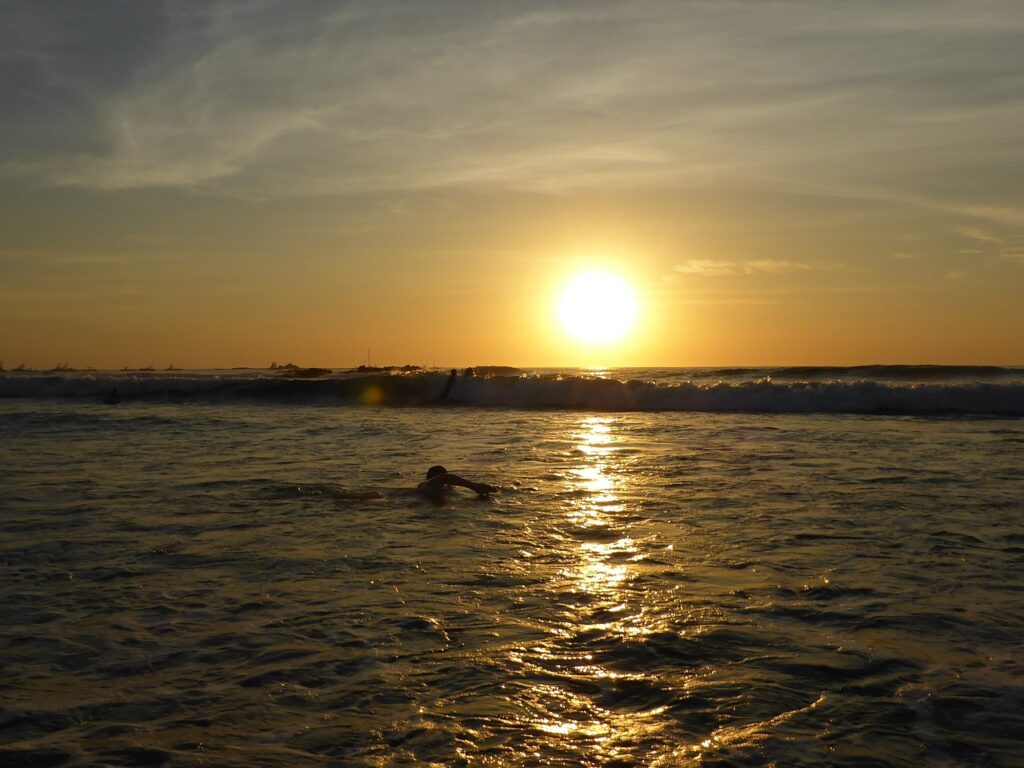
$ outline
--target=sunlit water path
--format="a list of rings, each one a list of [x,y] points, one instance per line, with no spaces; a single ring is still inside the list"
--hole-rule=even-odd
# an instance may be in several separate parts
[[[467,408],[387,408],[250,404],[84,403],[22,401],[0,403],[3,472],[0,495],[0,763],[32,765],[155,765],[804,766],[1019,766],[1024,745],[1024,422],[1018,419],[537,411]],[[440,462],[461,474],[502,485],[504,491],[489,500],[464,492],[440,507],[410,493],[428,465]]]

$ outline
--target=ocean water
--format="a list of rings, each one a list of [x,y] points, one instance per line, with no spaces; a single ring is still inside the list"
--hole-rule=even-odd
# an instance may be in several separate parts
[[[0,764],[46,766],[139,765],[194,766],[1024,766],[1024,399],[1021,369],[874,368],[556,373],[459,377],[444,403],[433,402],[447,381],[444,372],[283,378],[275,372],[6,373],[0,382]],[[411,490],[434,463],[502,488],[488,499],[460,489],[439,505]],[[116,385],[121,403],[100,401]]]

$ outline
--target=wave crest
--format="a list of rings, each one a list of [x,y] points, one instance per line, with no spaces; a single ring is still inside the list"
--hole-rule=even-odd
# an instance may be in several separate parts
[[[653,383],[646,381],[558,375],[458,377],[442,403],[483,407],[542,408],[617,411],[673,411],[706,412],[899,414],[916,415],[954,414],[1024,416],[1024,382],[910,383],[867,381],[777,381]],[[295,403],[323,403],[410,406],[438,404],[448,378],[444,373],[353,376],[310,380],[255,376],[181,375],[164,377],[103,374],[73,376],[0,374],[0,397],[93,399],[102,400],[115,386],[122,401],[141,400],[189,401],[253,401]]]

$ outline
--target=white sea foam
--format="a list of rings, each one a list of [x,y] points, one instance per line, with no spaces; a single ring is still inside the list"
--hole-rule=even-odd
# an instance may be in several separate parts
[[[229,400],[392,405],[464,405],[493,408],[550,408],[586,410],[781,413],[858,413],[1024,415],[1024,382],[1009,369],[985,369],[971,381],[965,368],[946,370],[947,381],[916,366],[912,372],[876,368],[877,379],[843,379],[833,373],[831,380],[814,380],[815,371],[835,371],[843,369],[775,369],[776,378],[752,378],[763,370],[731,369],[728,374],[733,380],[713,380],[711,371],[646,371],[644,380],[552,373],[511,376],[458,376],[448,388],[448,374],[434,373],[357,375],[344,373],[313,379],[294,379],[251,372],[178,374],[98,373],[65,375],[12,373],[0,376],[0,398],[104,399],[116,389],[118,399],[125,400]]]

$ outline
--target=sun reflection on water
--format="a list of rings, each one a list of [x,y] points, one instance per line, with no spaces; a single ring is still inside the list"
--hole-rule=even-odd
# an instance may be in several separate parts
[[[562,567],[550,585],[559,602],[560,623],[551,629],[550,639],[532,650],[532,664],[549,674],[556,673],[559,681],[531,688],[532,725],[550,750],[559,751],[571,746],[582,763],[604,763],[631,755],[637,744],[652,740],[663,728],[663,707],[658,701],[619,703],[637,690],[659,690],[658,681],[641,672],[615,667],[622,643],[639,642],[651,629],[652,614],[644,608],[642,596],[634,586],[641,547],[626,528],[632,482],[617,456],[622,447],[615,417],[594,415],[583,418],[572,433],[576,463],[569,471],[560,534]]]

